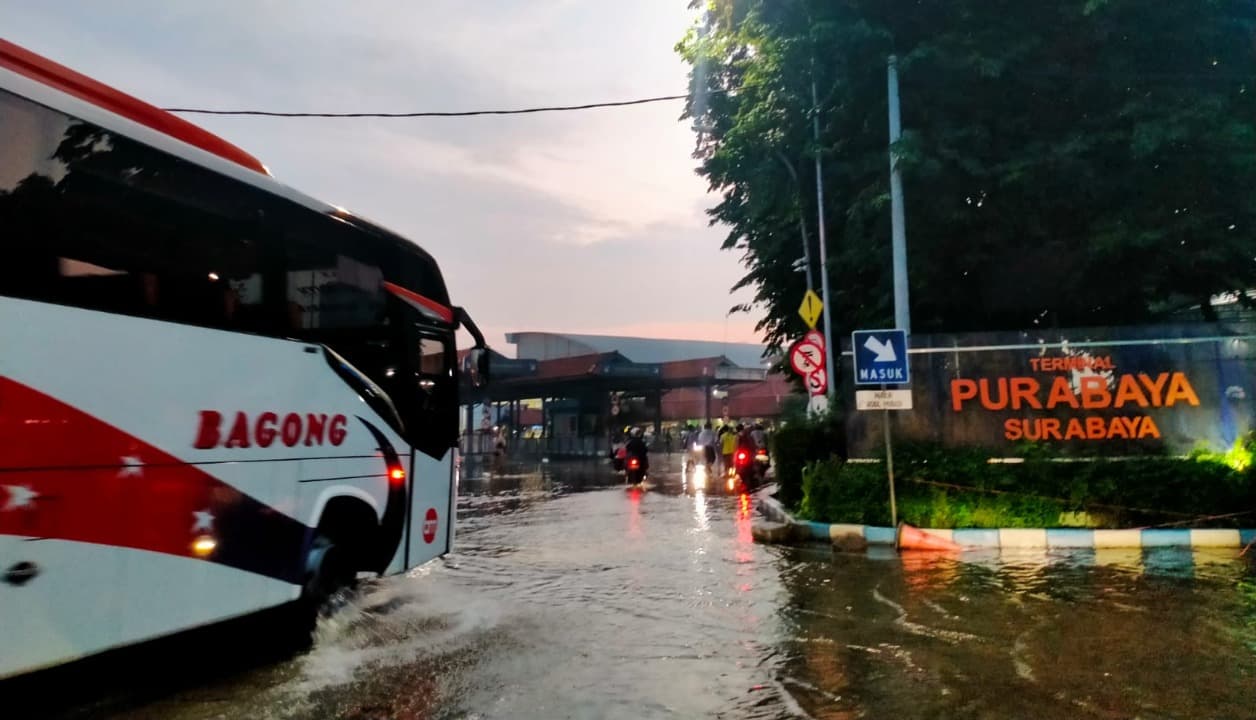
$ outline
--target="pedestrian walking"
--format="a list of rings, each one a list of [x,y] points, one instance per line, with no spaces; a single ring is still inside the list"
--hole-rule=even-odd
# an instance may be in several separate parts
[[[728,423],[721,427],[720,434],[720,440],[722,460],[722,472],[726,474],[733,470],[733,458],[738,442],[738,435]]]

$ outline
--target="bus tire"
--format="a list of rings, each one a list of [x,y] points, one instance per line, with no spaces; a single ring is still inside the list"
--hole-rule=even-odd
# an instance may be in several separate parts
[[[305,581],[299,598],[293,603],[277,627],[281,643],[294,650],[307,650],[311,645],[319,617],[335,610],[337,598],[342,597],[342,591],[352,587],[357,574],[348,560],[348,554],[324,535],[320,534],[315,539],[306,558]]]
[[[354,585],[356,572],[349,553],[326,536],[320,534],[315,539],[307,556],[306,569],[306,583],[303,589],[303,596],[320,609],[335,597],[337,593]]]

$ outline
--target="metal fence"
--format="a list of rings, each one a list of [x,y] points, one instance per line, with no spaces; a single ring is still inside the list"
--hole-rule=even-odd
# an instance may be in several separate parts
[[[506,443],[506,454],[511,457],[530,457],[581,458],[606,457],[611,445],[606,437],[573,437],[530,438],[508,437]],[[496,452],[495,437],[490,433],[478,433],[470,436],[464,436],[460,447],[463,454],[490,454]]]

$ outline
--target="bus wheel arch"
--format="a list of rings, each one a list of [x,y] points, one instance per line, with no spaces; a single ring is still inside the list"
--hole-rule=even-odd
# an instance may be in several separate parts
[[[307,578],[306,591],[319,600],[324,600],[337,590],[352,585],[357,573],[362,571],[379,572],[372,554],[380,529],[375,509],[361,499],[351,496],[337,496],[328,501],[321,512],[312,544],[307,555],[306,574]]]

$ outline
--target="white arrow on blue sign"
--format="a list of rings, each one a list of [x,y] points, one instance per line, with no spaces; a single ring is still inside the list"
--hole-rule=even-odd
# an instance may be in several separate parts
[[[898,329],[886,330],[860,330],[852,333],[855,385],[909,384],[910,374],[906,332]]]

